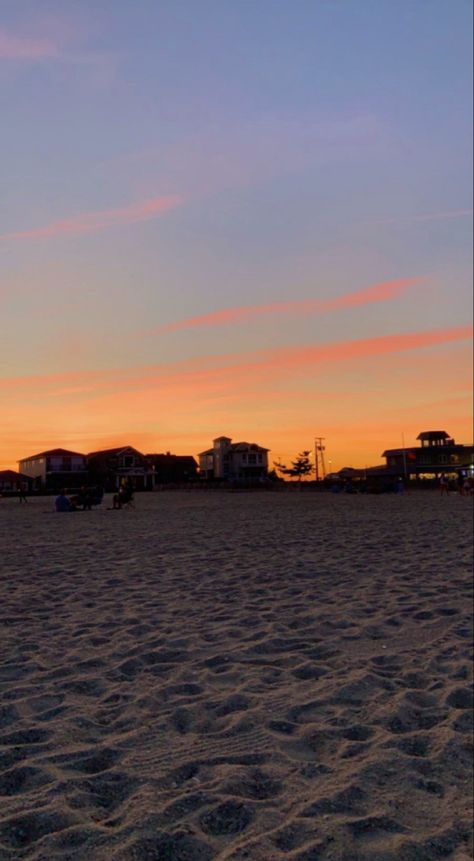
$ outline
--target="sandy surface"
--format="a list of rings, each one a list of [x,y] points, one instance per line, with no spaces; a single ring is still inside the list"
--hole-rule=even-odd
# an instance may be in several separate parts
[[[21,506],[15,500],[0,500],[1,563],[0,754],[0,858],[75,861],[209,861],[215,859],[262,861],[422,861],[471,858],[471,549],[472,500],[426,492],[401,496],[364,497],[282,493],[197,492],[138,494],[136,510],[53,515],[49,498]]]

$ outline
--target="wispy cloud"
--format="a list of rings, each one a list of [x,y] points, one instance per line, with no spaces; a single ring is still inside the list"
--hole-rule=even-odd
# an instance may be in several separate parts
[[[189,387],[195,392],[218,388],[223,382],[223,390],[228,394],[229,373],[234,387],[240,376],[247,386],[249,379],[249,370],[256,375],[251,377],[254,383],[259,373],[266,376],[268,372],[311,368],[323,362],[345,362],[427,348],[471,339],[473,334],[472,325],[419,332],[390,335],[352,341],[343,341],[320,345],[311,344],[300,347],[289,347],[246,352],[222,354],[151,366],[79,372],[66,372],[59,374],[0,378],[0,390],[15,392],[23,399],[25,389],[31,390],[40,399],[46,394],[57,396],[58,392],[66,394],[86,394],[116,393],[121,396],[130,391],[169,388],[175,393],[180,389]]]
[[[296,368],[322,361],[345,361],[370,357],[441,345],[472,338],[473,332],[473,326],[465,326],[444,329],[395,335],[390,335],[354,341],[339,342],[322,346],[312,345],[299,348],[285,348],[272,351],[262,351],[262,357],[259,363],[260,367],[270,366],[274,369]]]
[[[449,220],[467,217],[472,217],[473,213],[473,209],[459,209],[461,210],[456,210],[432,213],[428,213],[410,216],[385,219],[372,220],[365,223],[368,224],[388,225],[393,224],[407,224],[421,222],[427,222],[441,220]]]
[[[223,324],[236,323],[264,315],[271,314],[298,315],[312,313],[322,313],[374,303],[387,301],[399,297],[410,288],[427,280],[420,277],[414,277],[378,283],[366,288],[339,296],[332,299],[280,302],[249,306],[242,306],[224,309],[170,323],[148,330],[146,334],[151,335],[209,326],[218,326]]]
[[[62,444],[84,452],[122,442],[155,451],[177,445],[183,453],[202,450],[217,432],[232,432],[233,436],[255,437],[284,457],[300,448],[304,439],[311,439],[315,426],[323,421],[323,430],[331,440],[331,451],[339,450],[340,465],[351,462],[356,448],[358,458],[377,457],[400,426],[392,412],[384,419],[383,393],[401,373],[405,388],[391,390],[388,407],[414,405],[413,436],[419,431],[420,404],[415,398],[412,382],[434,401],[455,378],[457,391],[471,388],[466,369],[470,369],[472,328],[461,327],[368,339],[246,353],[224,354],[161,365],[0,378],[4,407],[1,418],[2,453],[6,467],[19,457]],[[470,402],[467,392],[465,402],[449,408],[458,435],[469,435],[472,424],[467,418]],[[435,424],[439,417],[439,405],[430,412],[421,404],[422,414]],[[376,430],[386,422],[383,434]]]
[[[20,36],[8,32],[0,28],[0,59],[29,61],[42,59],[55,58],[59,56],[59,51],[58,47],[53,40],[43,38]]]
[[[47,238],[65,235],[73,235],[96,231],[120,225],[136,223],[150,220],[181,203],[181,199],[177,195],[172,195],[144,200],[121,208],[83,213],[66,220],[54,222],[28,230],[18,231],[0,235],[0,240],[9,241]]]

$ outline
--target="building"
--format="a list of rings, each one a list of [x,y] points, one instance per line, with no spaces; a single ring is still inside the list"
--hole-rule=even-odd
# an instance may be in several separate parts
[[[56,448],[30,456],[19,461],[19,470],[32,481],[33,490],[54,490],[64,487],[71,488],[78,487],[87,482],[87,464],[86,455],[60,448]]]
[[[12,470],[2,470],[0,473],[0,494],[17,492],[20,490],[27,492],[30,488],[32,480],[29,476]]]
[[[110,491],[118,489],[123,481],[130,480],[135,490],[144,490],[153,489],[154,484],[152,467],[147,461],[146,456],[131,446],[122,446],[89,453],[87,459],[89,474],[89,481],[95,485],[101,485],[105,490]]]
[[[461,471],[472,472],[474,463],[474,446],[459,444],[445,431],[424,431],[419,434],[417,438],[420,442],[420,446],[416,447],[389,449],[383,452],[382,456],[386,458],[387,471],[413,477],[424,476],[428,477],[437,476],[444,472],[453,473]]]
[[[153,472],[154,484],[179,483],[195,480],[198,478],[198,465],[194,457],[190,456],[183,456],[175,455],[167,452],[159,454],[147,454],[145,457]]]
[[[245,480],[265,478],[268,474],[268,449],[253,443],[242,442],[232,443],[232,439],[221,435],[213,441],[213,447],[199,454],[199,465],[201,477],[206,479],[237,480]]]

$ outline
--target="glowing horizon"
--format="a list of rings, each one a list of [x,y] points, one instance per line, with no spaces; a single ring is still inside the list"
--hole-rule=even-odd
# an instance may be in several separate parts
[[[430,350],[430,363],[436,362],[436,349],[471,340],[473,332],[471,325],[450,329],[400,334],[362,340],[204,357],[196,364],[195,360],[138,368],[123,368],[16,378],[0,378],[0,388],[11,401],[12,420],[27,398],[29,415],[41,414],[47,404],[60,403],[69,417],[56,430],[55,443],[45,447],[68,447],[71,420],[78,427],[82,426],[82,432],[75,431],[77,439],[97,440],[97,445],[85,446],[88,451],[114,444],[124,444],[143,435],[155,449],[163,434],[140,430],[140,421],[133,418],[145,414],[147,423],[160,421],[150,403],[151,398],[175,420],[181,429],[180,434],[170,430],[164,445],[167,451],[188,441],[193,446],[200,435],[196,432],[183,433],[182,424],[189,414],[208,424],[208,436],[214,438],[222,432],[230,433],[231,428],[216,427],[228,410],[239,409],[241,428],[243,415],[255,413],[263,385],[266,392],[266,406],[270,406],[281,397],[281,380],[285,381],[285,402],[291,404],[291,388],[299,378],[299,385],[316,373],[324,375],[328,367],[349,361],[365,375],[370,368],[370,360],[377,356],[380,368],[394,356],[399,357],[399,374],[408,372],[413,379],[414,369],[404,364],[403,356],[415,352]],[[332,423],[341,421],[338,398],[326,400],[326,411]],[[243,430],[243,436],[273,449],[261,435],[268,432],[273,438],[276,432],[261,422],[260,439]],[[113,436],[103,427],[104,417],[107,424],[112,418],[118,431]],[[457,407],[468,408],[469,398],[465,393],[456,402]],[[23,450],[15,456],[15,462],[36,452]],[[443,371],[449,375],[453,370],[440,355]],[[14,435],[16,445],[20,446],[21,432],[17,428]],[[199,451],[208,445],[203,431]],[[285,446],[285,455],[294,433],[293,429]],[[176,452],[196,455],[197,451],[181,450]],[[209,425],[214,415],[216,419],[215,431]],[[232,380],[232,392],[228,390],[229,373]],[[461,427],[466,428],[465,416],[461,416]],[[346,392],[344,403],[350,402],[351,396]],[[123,411],[127,416],[126,422],[121,418]],[[416,367],[423,367],[419,357]],[[8,407],[3,418],[8,420]],[[249,387],[249,373],[253,381]],[[13,460],[6,465],[13,468]],[[464,385],[470,386],[466,377]]]

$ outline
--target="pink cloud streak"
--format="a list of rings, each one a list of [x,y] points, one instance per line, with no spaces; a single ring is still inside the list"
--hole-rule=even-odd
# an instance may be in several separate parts
[[[249,306],[244,306],[225,309],[194,317],[188,318],[148,330],[146,334],[151,335],[207,326],[214,326],[231,323],[236,323],[267,314],[302,314],[319,312],[323,313],[340,309],[360,306],[372,303],[388,301],[402,295],[411,287],[419,284],[427,279],[417,277],[382,282],[332,299],[322,300],[311,300],[280,302]]]
[[[13,232],[0,235],[0,240],[22,240],[54,237],[64,235],[73,235],[96,231],[119,225],[135,223],[150,220],[158,216],[162,213],[180,204],[181,200],[177,195],[172,195],[146,200],[121,208],[85,213],[66,220],[54,222],[43,226],[24,231]]]
[[[31,388],[40,399],[45,394],[66,394],[68,389],[75,389],[77,393],[87,393],[115,392],[121,397],[125,392],[140,389],[147,390],[163,387],[170,387],[176,395],[177,388],[191,386],[193,391],[209,391],[222,380],[224,384],[224,391],[227,395],[229,378],[235,384],[240,373],[244,384],[248,384],[248,372],[291,371],[297,368],[311,367],[322,362],[347,361],[391,354],[454,343],[472,339],[473,326],[460,326],[451,328],[382,336],[352,341],[343,341],[320,345],[314,344],[298,347],[289,347],[240,353],[215,355],[181,362],[142,367],[26,376],[0,378],[0,390],[17,391],[22,398],[21,390]]]
[[[16,36],[0,28],[0,59],[15,60],[33,60],[49,58],[53,58],[58,56],[58,48],[51,40]]]
[[[462,209],[460,210],[456,210],[416,215],[397,218],[383,219],[367,222],[370,224],[377,224],[382,225],[424,222],[440,220],[447,220],[473,216],[473,209]]]

